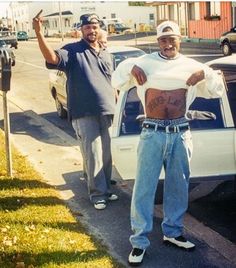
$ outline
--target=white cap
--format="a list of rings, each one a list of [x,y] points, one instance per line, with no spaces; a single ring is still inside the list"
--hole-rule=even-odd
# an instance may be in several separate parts
[[[165,21],[163,22],[157,26],[157,38],[159,38],[163,36],[175,35],[176,36],[181,36],[180,30],[178,24],[174,23],[176,22],[170,21]]]

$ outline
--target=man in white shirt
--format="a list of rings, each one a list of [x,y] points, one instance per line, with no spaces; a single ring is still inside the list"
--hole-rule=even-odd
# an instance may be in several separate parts
[[[144,107],[145,117],[138,147],[138,160],[136,178],[133,191],[131,206],[131,226],[134,233],[130,238],[132,249],[128,260],[130,264],[136,266],[142,263],[145,252],[150,243],[147,235],[152,231],[154,200],[159,176],[163,165],[165,170],[163,205],[164,218],[162,223],[163,241],[179,247],[190,250],[195,248],[194,244],[188,241],[183,235],[183,218],[188,206],[188,191],[190,172],[190,161],[192,154],[192,140],[187,115],[190,105],[197,96],[208,98],[219,97],[223,94],[223,81],[220,75],[207,66],[179,53],[181,38],[179,27],[175,22],[166,21],[157,26],[157,40],[161,51],[133,59],[129,59],[121,63],[112,75],[112,87],[127,91],[132,86],[136,85],[138,94]]]

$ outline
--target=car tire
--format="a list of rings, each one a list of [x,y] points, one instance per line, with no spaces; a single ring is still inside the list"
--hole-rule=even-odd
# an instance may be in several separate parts
[[[224,56],[228,56],[232,54],[232,50],[229,43],[228,42],[224,42],[222,45],[222,51],[224,55]]]
[[[58,99],[57,95],[56,97],[55,95],[55,101],[57,113],[60,118],[63,119],[67,118],[67,112],[63,106]]]

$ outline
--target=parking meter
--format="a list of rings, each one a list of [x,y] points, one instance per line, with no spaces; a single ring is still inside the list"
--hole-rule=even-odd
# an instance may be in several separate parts
[[[11,59],[6,49],[2,48],[0,51],[0,90],[4,91],[3,92],[2,94],[3,100],[4,122],[5,142],[6,153],[6,157],[7,175],[11,177],[12,177],[12,158],[11,154],[10,137],[10,129],[9,116],[7,102],[7,93],[10,89],[11,71],[11,66],[12,64]]]
[[[11,68],[12,64],[11,59],[7,50],[3,48],[4,49],[0,49],[0,57],[1,61],[0,72],[0,90],[4,91],[8,91],[10,90],[11,72]]]

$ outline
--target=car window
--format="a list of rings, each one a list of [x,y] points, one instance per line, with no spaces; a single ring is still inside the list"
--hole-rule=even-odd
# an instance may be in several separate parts
[[[191,105],[189,109],[191,110],[204,111],[210,112],[214,114],[216,118],[217,119],[204,120],[200,120],[196,119],[190,121],[190,125],[191,129],[215,129],[224,128],[224,123],[222,115],[222,101],[220,98],[212,99],[206,99],[198,97],[197,97]]]
[[[137,89],[138,88],[134,87],[129,90],[127,96],[124,110],[122,114],[122,120],[121,124],[120,135],[124,135],[139,134],[141,131],[141,121],[138,120],[137,117],[144,114],[143,107],[139,98],[137,95]]]
[[[232,115],[233,117],[235,127],[236,125],[236,70],[235,65],[227,65],[219,64],[215,64],[211,66],[214,69],[219,69],[223,72],[225,79],[227,87],[227,94],[229,102]]]
[[[127,95],[124,110],[122,114],[121,126],[120,133],[121,136],[127,135],[140,134],[141,130],[142,119],[144,115],[143,107],[139,98],[137,94],[137,88],[133,86],[129,91]],[[216,116],[216,120],[194,120],[190,121],[190,125],[191,129],[207,129],[224,128],[224,123],[221,110],[222,108],[221,99],[212,99],[196,98],[190,107],[191,110],[205,111],[212,112]]]
[[[116,68],[119,64],[120,63],[124,60],[131,57],[137,57],[141,56],[145,54],[145,52],[141,50],[136,50],[132,51],[128,51],[122,52],[112,53],[114,58],[114,64]]]

